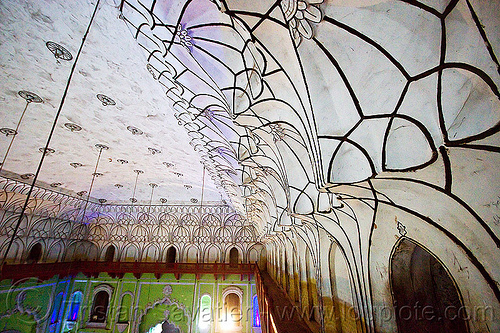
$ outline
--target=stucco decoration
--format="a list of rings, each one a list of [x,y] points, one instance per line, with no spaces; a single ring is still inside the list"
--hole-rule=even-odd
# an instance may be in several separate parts
[[[183,314],[185,320],[189,323],[191,317],[189,311],[184,304],[175,299],[173,299],[170,297],[172,293],[172,285],[166,285],[163,290],[163,297],[147,304],[145,308],[141,310],[136,310],[137,312],[134,318],[136,318],[135,323],[134,331],[139,331],[140,324],[143,318],[150,310],[159,305],[173,305],[177,307]],[[165,318],[168,318],[169,312],[168,309],[165,313]]]
[[[203,0],[178,2],[130,0],[123,3],[121,10],[133,36],[145,50],[150,66],[171,76],[162,81],[173,100],[181,123],[187,127],[200,151],[219,169],[230,170],[231,180],[224,184],[236,208],[244,207],[248,217],[264,235],[270,250],[290,244],[291,252],[308,249],[313,266],[307,273],[315,278],[319,295],[332,295],[332,287],[324,281],[329,274],[328,253],[332,242],[341,249],[350,270],[345,275],[353,290],[352,305],[365,320],[361,325],[369,332],[375,327],[392,332],[395,328],[374,315],[382,293],[373,294],[367,286],[373,277],[370,264],[381,250],[370,241],[383,230],[388,238],[406,233],[407,237],[426,238],[401,218],[402,211],[432,227],[436,239],[444,237],[466,254],[460,267],[472,267],[479,276],[484,290],[496,297],[495,310],[499,305],[500,293],[497,284],[500,272],[491,264],[499,254],[500,234],[491,203],[497,201],[499,186],[497,171],[500,120],[498,43],[498,18],[488,14],[498,10],[498,3],[453,2],[329,1],[320,4],[288,1],[267,2],[226,1],[220,4]],[[178,22],[190,33],[192,48],[188,51],[176,37]],[[392,208],[399,224],[393,217],[378,222],[379,213],[387,206]],[[215,122],[217,112],[206,111],[214,104],[225,117]],[[484,330],[490,323],[474,323],[474,331]],[[215,144],[218,154],[208,153]],[[467,282],[459,278],[457,283],[467,286]],[[463,212],[459,217],[451,208]],[[481,299],[472,297],[470,305]],[[304,256],[299,262],[310,262]]]
[[[209,259],[208,253],[213,243],[217,242],[217,262],[229,262],[226,254],[232,246],[237,248],[243,261],[250,261],[249,250],[259,245],[259,233],[246,219],[225,205],[207,205],[203,206],[169,205],[144,206],[136,205],[94,205],[95,211],[88,209],[84,217],[82,210],[86,201],[46,190],[38,189],[35,196],[31,199],[28,211],[20,226],[11,249],[7,257],[10,262],[25,262],[30,248],[40,242],[42,249],[41,261],[96,260],[104,260],[106,251],[111,245],[115,247],[115,260],[165,261],[168,249],[172,246],[176,248],[176,261],[193,262],[202,262]],[[10,240],[22,206],[24,202],[23,190],[26,186],[12,181],[7,187],[10,191],[0,191],[0,250],[4,250]],[[22,192],[10,192],[14,190]]]
[[[89,161],[96,161],[95,143],[107,143],[113,153],[115,137],[126,138],[135,152],[113,157],[99,172],[97,183],[104,185],[98,193],[125,191],[124,202],[131,197],[134,182],[140,184],[137,198],[150,198],[153,189],[147,184],[162,184],[137,162],[135,151],[145,151],[148,160],[167,174],[166,181],[179,185],[179,191],[191,191],[179,182],[188,174],[176,167],[178,162],[166,160],[169,148],[158,141],[163,126],[172,124],[158,110],[131,123],[117,109],[138,105],[123,87],[132,86],[140,96],[153,96],[150,105],[171,105],[175,121],[186,130],[182,143],[192,145],[214,185],[223,188],[231,204],[246,222],[266,244],[269,268],[280,284],[290,287],[285,273],[292,271],[302,304],[323,309],[333,300],[346,304],[364,319],[358,322],[331,323],[326,316],[319,317],[312,331],[320,331],[338,324],[368,332],[397,330],[395,320],[384,320],[378,309],[393,309],[388,270],[392,249],[402,236],[422,244],[442,262],[464,295],[463,303],[470,308],[487,304],[500,314],[500,271],[496,263],[500,257],[499,160],[500,134],[499,1],[367,1],[347,0],[309,1],[179,1],[115,0],[115,6],[103,6],[101,24],[120,38],[103,40],[121,45],[116,59],[134,54],[127,66],[109,65],[118,70],[129,69],[137,79],[128,81],[113,93],[106,91],[107,80],[92,91],[90,99],[106,112],[88,113],[63,121],[81,126],[81,132],[62,127],[64,143],[106,123],[115,124],[113,113],[119,120],[120,134],[89,135],[85,144],[78,145]],[[114,236],[127,243],[121,253],[137,255],[145,253],[137,243],[147,238],[150,221],[159,221],[157,205],[150,214],[142,205],[103,205],[90,209],[100,243]],[[175,236],[186,246],[189,239],[203,240],[204,258],[220,258],[225,253],[220,245],[234,237],[226,227],[201,229],[186,210],[186,224],[174,225],[177,214],[162,214],[160,239],[170,243]],[[58,144],[40,152],[41,143],[30,139],[21,157],[12,156],[13,170],[23,181],[32,178],[33,155],[45,154],[51,171],[81,172],[92,163],[61,157],[71,153],[76,158],[81,152]],[[29,87],[6,90],[5,107],[18,116],[27,102],[16,94],[25,88],[40,95],[45,103],[31,104],[27,111],[37,111],[40,119],[47,119],[55,94],[43,90],[48,74],[42,71]],[[40,51],[11,62],[2,70],[18,82],[34,56],[41,68],[66,66],[68,62],[55,63],[54,55],[42,44],[49,57],[43,58]],[[30,11],[9,2],[7,30],[2,24],[2,37],[13,27],[22,32]],[[500,331],[499,320],[470,321],[471,332]],[[42,177],[46,184],[62,183],[55,190],[72,189],[70,180],[55,179]],[[96,46],[82,71],[91,75],[89,62],[105,58]],[[71,52],[78,38],[59,38],[61,45]],[[8,59],[18,59],[12,39],[6,42]],[[104,105],[95,97],[99,92],[113,99],[117,105]],[[31,127],[33,137],[42,137],[46,123]],[[90,2],[82,0],[72,10],[84,13]],[[200,250],[192,243],[177,253],[195,253]],[[35,14],[37,24],[44,25],[54,19]],[[119,221],[117,229],[110,233],[107,221]],[[16,116],[0,127],[14,129]],[[75,96],[76,109],[88,99]],[[91,86],[90,81],[80,78],[79,85]],[[132,170],[146,170],[138,179]],[[22,143],[20,127],[15,143]],[[3,143],[5,149],[12,137],[11,133]],[[127,168],[116,174],[117,179],[110,171]],[[89,187],[77,189],[83,196]],[[55,79],[54,87],[64,84]],[[131,31],[125,38],[125,26]],[[68,163],[82,163],[77,168]]]

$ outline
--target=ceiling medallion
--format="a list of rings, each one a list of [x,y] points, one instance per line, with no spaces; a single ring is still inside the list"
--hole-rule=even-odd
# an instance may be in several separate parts
[[[79,196],[82,196],[86,194],[88,192],[86,191],[81,191],[77,192],[78,197]]]
[[[32,103],[30,102],[37,103],[42,103],[43,101],[39,96],[34,93],[27,91],[19,91],[18,93],[20,97],[21,97],[27,101],[27,103]]]
[[[59,59],[68,61],[72,60],[73,57],[71,53],[66,49],[62,46],[54,42],[50,41],[49,40],[46,44],[47,48],[53,53],[55,58],[59,61]]]
[[[173,172],[176,176],[181,177],[183,177],[183,174],[178,172]]]
[[[134,135],[142,135],[143,133],[143,131],[133,126],[128,126],[127,129],[128,130]]]
[[[69,166],[75,167],[73,168],[77,168],[83,166],[83,164],[77,162],[73,162],[69,164],[71,165]]]
[[[160,198],[160,202],[164,204],[165,203],[168,201],[166,198]]]
[[[192,198],[189,200],[193,203],[198,203],[198,199],[194,198]]]
[[[175,165],[173,163],[167,162],[163,162],[164,165],[168,168],[172,167]]]
[[[91,175],[95,176],[97,178],[102,176],[105,174],[102,173],[96,172]]]
[[[153,148],[149,147],[148,149],[151,154],[153,155],[157,154],[161,154],[161,151],[155,148]]]
[[[117,103],[114,100],[107,96],[102,94],[97,94],[96,96],[100,102],[101,102],[103,106],[114,105]]]
[[[187,184],[183,186],[187,189],[192,189],[192,185],[187,185]]]
[[[144,171],[140,170],[136,170],[138,169],[132,171],[136,172],[135,173],[139,175],[140,174],[144,173]]]
[[[30,173],[25,173],[27,174],[20,175],[21,178],[25,180],[29,179],[34,177],[34,174]]]
[[[77,132],[82,130],[82,127],[76,124],[72,123],[65,123],[64,126],[73,132]]]
[[[99,202],[99,203],[103,204],[107,202],[107,200],[102,198],[98,200]]]
[[[149,186],[153,188],[159,187],[158,186],[158,184],[154,183],[149,183]]]
[[[127,164],[129,162],[127,160],[121,159],[117,159],[117,162],[123,165],[123,164]]]
[[[7,137],[11,135],[17,135],[17,133],[14,129],[6,128],[1,128],[0,131],[0,133],[6,135]]]
[[[50,148],[46,148],[46,149],[42,147],[43,148],[39,148],[39,152],[44,153],[45,157],[46,156],[53,154],[55,151],[54,149]]]
[[[62,183],[58,182],[53,182],[55,183],[51,183],[50,186],[54,188],[58,187],[62,185]]]
[[[103,144],[96,144],[95,147],[101,150],[108,150],[109,148],[109,147]]]
[[[117,188],[122,188],[123,186],[124,185],[118,184],[113,185]]]
[[[129,199],[132,203],[136,203],[137,201],[137,199],[135,198],[131,198]]]

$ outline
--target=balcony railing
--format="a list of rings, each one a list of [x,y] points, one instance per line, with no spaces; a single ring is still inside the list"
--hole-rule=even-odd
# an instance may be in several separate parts
[[[217,280],[221,276],[223,280],[228,275],[240,275],[241,281],[246,277],[250,280],[255,272],[257,266],[252,263],[231,264],[227,263],[174,263],[152,262],[114,262],[92,261],[75,261],[73,262],[41,263],[25,264],[4,264],[1,269],[0,278],[18,280],[30,277],[36,277],[42,280],[49,279],[56,275],[63,276],[74,276],[81,273],[87,276],[98,276],[100,272],[105,272],[113,278],[117,277],[119,278],[123,277],[125,273],[132,273],[136,278],[140,278],[142,274],[149,273],[153,273],[158,280],[162,274],[170,273],[174,274],[176,279],[180,279],[181,274],[195,274],[198,280],[202,274],[213,274]]]

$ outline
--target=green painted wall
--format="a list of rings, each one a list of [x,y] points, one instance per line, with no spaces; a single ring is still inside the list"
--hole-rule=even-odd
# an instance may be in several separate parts
[[[203,275],[197,280],[193,274],[185,274],[178,280],[171,274],[164,274],[160,279],[156,279],[153,274],[145,274],[138,280],[131,274],[127,274],[121,279],[110,277],[102,272],[98,277],[88,278],[81,274],[72,278],[54,278],[44,281],[29,279],[13,283],[9,280],[0,281],[0,332],[11,329],[26,333],[44,332],[119,333],[146,333],[152,327],[166,320],[176,326],[184,333],[215,333],[220,331],[222,327],[220,321],[229,318],[238,319],[228,311],[228,316],[224,315],[223,295],[227,294],[227,290],[233,288],[235,293],[242,295],[241,322],[242,332],[252,333],[252,299],[255,294],[255,281],[241,281],[239,275],[228,275],[225,280],[215,279],[213,275]],[[94,296],[99,290],[105,290],[111,293],[105,324],[97,324],[89,322]],[[199,316],[200,300],[203,295],[210,295],[211,304],[211,317],[210,325],[205,331],[199,328]],[[82,300],[76,321],[70,321],[71,296],[78,291],[82,292]],[[57,304],[62,304],[57,312]]]

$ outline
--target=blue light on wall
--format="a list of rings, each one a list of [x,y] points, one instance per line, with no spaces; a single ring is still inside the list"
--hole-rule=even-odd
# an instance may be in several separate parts
[[[255,295],[253,299],[253,327],[261,327],[261,325],[259,313],[259,309],[257,295]]]
[[[70,311],[69,309],[67,320],[70,321],[76,321],[78,317],[78,314],[80,306],[82,299],[82,292],[78,291],[74,293],[73,294],[70,305]]]
[[[59,315],[63,297],[63,292],[60,292],[56,297],[54,303],[54,305],[51,317],[51,324],[58,322]]]

